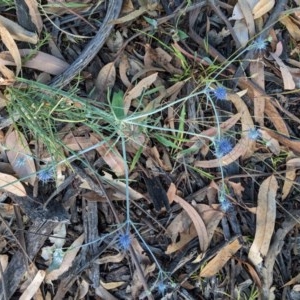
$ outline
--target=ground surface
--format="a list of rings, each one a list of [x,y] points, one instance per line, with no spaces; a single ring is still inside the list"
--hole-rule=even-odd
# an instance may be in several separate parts
[[[34,1],[0,1],[0,112],[1,138],[0,184],[1,276],[0,292],[2,299],[142,299],[300,299],[299,177],[300,157],[299,126],[300,122],[299,99],[300,71],[299,52],[300,30],[299,1],[244,0],[240,1],[141,1]]]

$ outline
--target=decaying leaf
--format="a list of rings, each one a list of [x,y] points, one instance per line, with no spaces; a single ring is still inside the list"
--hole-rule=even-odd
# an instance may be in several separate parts
[[[96,148],[96,151],[100,154],[104,161],[108,164],[111,169],[117,176],[121,176],[125,174],[125,167],[124,165],[125,163],[121,155],[117,149],[115,148],[117,147],[112,146],[107,143],[103,143],[102,145]],[[91,141],[95,144],[99,143],[99,139],[95,134],[91,133],[90,136]]]
[[[247,138],[241,138],[231,152],[224,156],[218,159],[200,161],[196,161],[194,162],[194,166],[200,168],[215,168],[219,167],[226,166],[235,161],[246,153],[249,146],[248,147],[249,139]]]
[[[280,56],[283,50],[283,46],[281,42],[279,42],[276,46],[276,50],[274,53],[270,52],[270,54],[274,59],[278,65],[279,65],[285,90],[291,90],[295,89],[295,83],[292,75],[288,67],[289,66],[286,66],[279,56]]]
[[[43,23],[38,7],[38,2],[35,0],[25,0],[25,2],[27,5],[29,13],[31,20],[35,26],[37,30],[38,33],[40,34],[43,28]]]
[[[16,23],[2,16],[0,16],[0,24],[8,30],[14,40],[26,42],[30,43],[35,44],[38,42],[38,38],[37,34],[26,30],[22,27]]]
[[[11,193],[17,196],[23,197],[27,195],[24,187],[21,182],[19,182],[17,178],[11,175],[0,173],[0,190],[3,190]]]
[[[114,86],[116,78],[116,71],[115,67],[114,62],[110,62],[103,67],[98,74],[95,84],[98,91],[103,92],[107,92],[107,90],[112,88]]]
[[[128,57],[127,55],[123,54],[120,61],[119,68],[120,79],[121,78],[123,84],[128,88],[131,86],[131,83],[129,79],[128,80],[127,71],[128,71],[130,67]]]
[[[275,4],[275,0],[259,0],[255,6],[254,7],[252,11],[255,20],[256,19],[257,19],[269,12],[274,6]]]
[[[7,135],[6,140],[6,146],[9,150],[6,152],[9,161],[13,169],[20,179],[30,183],[32,185],[34,185],[36,178],[36,169],[34,159],[28,144],[23,134],[19,132],[14,131]]]
[[[21,58],[19,50],[14,40],[8,30],[0,23],[0,36],[3,43],[7,48],[12,56],[16,65],[16,76],[18,76],[19,72],[20,72],[22,63],[21,62]]]
[[[247,149],[245,153],[241,155],[244,157],[242,158],[247,158],[251,156],[253,154],[255,147],[255,141],[250,139],[248,135],[248,134],[250,130],[254,130],[254,124],[250,113],[247,106],[239,95],[237,94],[228,93],[228,98],[235,106],[238,112],[241,114],[242,132],[241,136],[245,141],[247,145]]]
[[[154,82],[157,79],[158,73],[154,73],[143,79],[128,92],[126,94],[124,100],[124,108],[125,114],[127,114],[132,100],[142,95],[143,91],[144,91],[150,87]]]
[[[256,228],[255,237],[249,252],[248,256],[251,262],[256,266],[260,266],[263,259],[267,254],[269,249],[270,243],[274,230],[276,215],[276,196],[278,185],[276,179],[274,175],[273,175],[264,180],[260,187],[258,195],[258,201],[256,217]]]
[[[31,283],[23,293],[19,299],[22,300],[29,300],[33,298],[36,294],[45,277],[46,273],[44,270],[39,270],[35,276]]]
[[[20,49],[19,51],[22,58],[30,55],[30,58],[24,62],[23,67],[25,67],[45,72],[52,75],[59,75],[69,67],[69,64],[62,60],[52,55],[39,51],[38,51],[33,55],[33,51],[30,49]],[[9,66],[14,66],[16,65],[10,53],[6,51],[0,52],[0,57],[4,65]]]
[[[235,239],[235,240],[228,244],[218,252],[216,256],[211,260],[208,262],[206,266],[202,269],[200,273],[200,277],[210,277],[216,275],[232,257],[242,246],[238,238]]]
[[[116,282],[110,282],[106,283],[101,280],[100,282],[103,287],[107,290],[110,290],[118,288],[126,283],[127,282],[122,281]]]
[[[297,21],[294,21],[292,16],[288,15],[287,15],[280,17],[280,22],[285,25],[289,33],[293,38],[294,39],[298,42],[300,41],[300,35],[299,24],[297,24]]]
[[[295,178],[296,178],[296,170],[300,168],[300,158],[293,158],[289,160],[288,160],[286,164],[286,171],[284,183],[282,190],[282,200],[285,200],[290,192],[292,187],[293,187]]]
[[[265,80],[264,63],[260,61],[254,61],[250,63],[250,73],[252,76],[252,80],[263,90],[265,90]],[[260,126],[264,126],[264,116],[265,104],[265,100],[264,96],[259,94],[257,90],[253,90],[254,96],[253,100],[254,104],[254,117],[256,122],[260,124]]]
[[[84,234],[83,234],[77,238],[72,244],[69,249],[66,253],[63,259],[61,266],[57,269],[55,269],[49,272],[46,276],[46,282],[50,282],[56,280],[56,279],[70,268],[76,256],[80,249],[80,247],[84,241]]]
[[[183,199],[177,195],[173,193],[175,187],[173,183],[172,183],[169,188],[168,193],[169,202],[175,201],[176,202],[185,210],[191,219],[194,225],[197,232],[201,251],[204,252],[208,247],[208,236],[205,224],[200,216],[193,206],[192,206],[187,202]]]

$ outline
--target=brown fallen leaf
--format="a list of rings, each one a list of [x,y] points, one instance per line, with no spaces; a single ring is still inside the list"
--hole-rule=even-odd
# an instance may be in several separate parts
[[[43,28],[43,23],[38,7],[38,2],[35,0],[25,0],[26,6],[27,4],[29,14],[32,22],[35,26],[36,28],[38,33],[40,34]]]
[[[258,195],[258,200],[256,218],[256,230],[254,240],[249,251],[248,257],[252,263],[256,266],[260,266],[262,262],[264,257],[267,255],[274,230],[275,225],[276,213],[276,196],[278,185],[274,174],[263,181],[260,187]]]
[[[257,19],[261,17],[267,13],[273,8],[275,4],[275,0],[259,0],[254,7],[252,11],[254,19]]]
[[[235,240],[228,244],[218,252],[216,256],[211,260],[207,263],[207,264],[200,272],[200,277],[210,277],[216,275],[232,257],[242,246],[237,237]]]
[[[300,35],[299,24],[297,24],[298,20],[296,20],[294,21],[293,17],[289,15],[284,15],[286,16],[281,16],[279,20],[286,28],[291,36],[298,42],[300,41]]]
[[[265,90],[265,79],[264,64],[263,62],[258,60],[259,61],[254,61],[250,62],[250,72],[252,79],[252,81],[256,83],[263,90]],[[258,90],[253,90],[254,96],[253,100],[254,104],[254,117],[256,122],[262,126],[264,125],[264,116],[265,104],[265,100],[264,96],[259,94]]]
[[[116,71],[115,67],[114,62],[110,62],[103,67],[98,74],[97,78],[96,79],[95,84],[97,91],[101,93],[106,92],[114,86],[116,78]]]
[[[124,175],[125,173],[125,167],[124,165],[125,163],[121,155],[115,146],[110,145],[107,143],[103,143],[102,145],[96,148],[96,150],[111,169],[118,177]],[[100,139],[96,134],[90,133],[90,138],[92,142],[92,143],[96,144],[100,142]]]
[[[15,74],[17,77],[21,69],[21,65],[22,65],[20,53],[18,47],[15,42],[8,30],[0,23],[0,36],[3,43],[9,51],[14,60],[14,61],[16,65],[16,72]]]
[[[284,85],[284,89],[287,90],[291,90],[295,89],[295,83],[292,75],[288,67],[289,66],[286,66],[279,56],[282,52],[283,51],[283,47],[282,42],[279,42],[276,47],[276,49],[275,53],[270,52],[270,54],[274,59],[279,66],[281,73],[282,77],[281,75]]]
[[[149,88],[154,82],[157,79],[158,73],[154,73],[143,79],[137,84],[129,91],[125,94],[124,101],[124,110],[125,114],[127,114],[129,110],[129,108],[133,99],[137,98],[142,95],[143,91]]]
[[[0,16],[0,24],[8,30],[14,40],[26,42],[33,44],[35,44],[38,42],[38,38],[37,34],[26,30],[22,27],[16,23],[2,16]]]
[[[289,136],[287,136],[283,135],[271,130],[270,130],[266,128],[265,127],[263,131],[267,133],[270,137],[276,140],[281,144],[296,152],[296,153],[300,153],[300,141],[290,139]]]
[[[122,281],[114,282],[110,282],[106,283],[101,280],[100,279],[100,283],[106,290],[110,290],[118,288],[123,285],[127,283],[128,282]]]
[[[33,186],[35,182],[36,178],[36,169],[35,164],[32,153],[26,140],[23,134],[20,132],[13,131],[6,136],[5,146],[9,149],[6,153],[9,161],[13,169],[18,176],[21,180],[25,177],[24,181],[29,183]]]
[[[131,86],[131,83],[128,77],[127,73],[130,67],[128,57],[126,54],[123,54],[121,57],[120,63],[119,66],[119,74],[123,84],[128,88]]]
[[[180,205],[187,213],[191,219],[194,225],[197,232],[201,251],[204,252],[208,247],[208,236],[205,224],[200,216],[193,206],[191,205],[186,201],[177,195],[173,193],[173,191],[175,186],[172,182],[169,189],[167,194],[170,202],[174,201]]]
[[[61,275],[67,271],[71,266],[78,252],[80,251],[82,243],[84,242],[84,234],[83,234],[77,238],[72,244],[69,248],[64,257],[61,266],[57,269],[55,269],[49,272],[46,276],[45,281],[50,283],[55,280]]]
[[[32,56],[32,49],[20,49],[19,51],[22,58],[26,56],[31,55],[30,59],[29,59],[21,66],[25,67],[30,68],[51,74],[52,75],[59,75],[69,67],[68,63],[52,55],[39,51],[38,51]],[[5,51],[0,53],[0,57],[5,65],[11,66],[15,65],[15,64],[9,52]]]
[[[255,129],[253,120],[252,119],[251,115],[247,106],[239,95],[240,94],[236,94],[228,93],[228,99],[233,103],[236,108],[236,109],[241,115],[241,119],[242,131],[241,135],[247,144],[247,148],[246,152],[242,155],[244,159],[252,156],[253,153],[255,149],[255,141],[250,139],[248,136],[249,131],[253,130]]]
[[[296,170],[300,168],[300,158],[293,158],[289,160],[288,160],[286,164],[286,171],[284,183],[282,190],[282,200],[285,200],[289,194],[294,184],[294,180],[296,179]]]
[[[22,294],[19,299],[20,300],[29,300],[33,298],[35,296],[45,277],[46,273],[44,270],[39,270],[35,276],[30,284]]]
[[[235,161],[246,153],[249,148],[248,144],[250,139],[246,138],[241,138],[237,144],[235,146],[231,152],[222,157],[218,159],[200,161],[196,161],[194,162],[194,166],[200,168],[215,168],[219,167],[226,166]]]
[[[17,196],[23,197],[27,195],[24,187],[20,181],[15,177],[14,176],[2,173],[0,173],[0,190],[5,190],[3,191],[9,192]]]

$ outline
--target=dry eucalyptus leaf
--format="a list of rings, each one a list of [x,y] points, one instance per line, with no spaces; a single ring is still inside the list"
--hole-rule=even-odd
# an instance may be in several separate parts
[[[20,53],[18,48],[13,38],[8,30],[0,23],[0,36],[3,43],[7,48],[12,56],[16,65],[16,75],[17,77],[21,69],[21,65],[22,65]]]
[[[10,33],[13,39],[19,41],[27,42],[32,44],[36,44],[38,42],[38,38],[37,34],[26,30],[22,27],[16,23],[2,16],[0,16],[0,24],[7,29]]]
[[[23,197],[27,195],[24,187],[20,181],[15,177],[14,176],[2,173],[0,173],[0,190],[5,190],[3,191],[9,192],[17,196]]]
[[[169,202],[175,201],[177,203],[185,210],[191,219],[194,225],[197,232],[198,237],[201,251],[204,252],[208,247],[209,246],[208,241],[208,235],[205,224],[204,223],[202,219],[198,213],[195,208],[186,201],[177,195],[176,194],[174,195],[173,193],[174,185],[172,182],[169,189],[168,194]],[[172,196],[170,196],[170,192],[169,191],[172,191]]]
[[[263,259],[267,254],[268,252],[272,236],[274,231],[276,215],[276,197],[278,186],[277,181],[274,174],[263,181],[260,187],[258,195],[258,200],[256,218],[256,230],[254,240],[249,251],[248,257],[252,263],[256,266],[260,266]]]
[[[107,143],[105,143],[100,146],[96,148],[96,150],[111,169],[116,175],[117,176],[123,176],[125,173],[125,167],[124,165],[125,163],[121,155],[117,149],[117,148]],[[95,134],[91,133],[90,136],[91,141],[95,144],[99,143],[99,139],[98,138]]]
[[[126,94],[124,100],[124,110],[125,114],[127,114],[129,110],[129,108],[133,99],[137,98],[142,95],[143,91],[148,89],[155,81],[157,79],[158,73],[154,73],[143,79],[137,84],[128,92]]]
[[[61,275],[67,271],[72,265],[77,254],[80,250],[80,247],[84,241],[84,236],[83,234],[77,238],[72,244],[69,248],[64,257],[61,265],[59,269],[55,269],[49,272],[46,276],[46,282],[50,282],[55,280]]]
[[[41,285],[42,284],[46,274],[47,273],[43,270],[39,270],[30,284],[27,288],[23,293],[19,299],[20,300],[31,300],[36,294]]]
[[[285,200],[290,192],[292,187],[293,187],[295,178],[296,178],[296,170],[300,168],[300,158],[293,158],[289,160],[288,160],[286,164],[286,171],[284,183],[282,190],[282,200]]]
[[[280,22],[286,27],[289,33],[293,38],[294,39],[298,42],[300,41],[300,33],[299,24],[298,24],[295,22],[294,22],[292,17],[288,15],[287,15],[280,18]]]
[[[43,28],[43,23],[38,7],[38,2],[35,0],[25,0],[25,2],[28,8],[29,14],[31,18],[32,23],[35,25],[38,32],[40,34]]]
[[[116,71],[115,67],[114,62],[112,62],[107,64],[99,71],[95,84],[96,88],[99,92],[105,92],[109,89],[110,89],[114,86],[116,78]]]
[[[228,244],[218,252],[216,256],[211,260],[207,263],[207,265],[202,269],[200,273],[200,277],[210,277],[216,275],[232,257],[242,246],[238,239],[235,239],[234,241]]]
[[[20,179],[23,180],[25,177],[24,181],[29,183],[33,186],[35,182],[36,178],[36,170],[35,163],[33,158],[32,153],[26,140],[23,134],[20,132],[13,131],[7,135],[5,143],[7,148],[10,149],[6,152],[9,161],[13,169]]]
[[[254,7],[252,11],[254,19],[257,19],[261,17],[267,13],[273,8],[275,4],[275,0],[259,0],[257,4]]]

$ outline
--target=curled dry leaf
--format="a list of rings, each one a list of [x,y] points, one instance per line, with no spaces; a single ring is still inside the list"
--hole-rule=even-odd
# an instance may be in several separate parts
[[[238,2],[242,11],[245,21],[246,22],[250,38],[254,37],[255,33],[255,27],[254,20],[253,16],[251,12],[251,7],[248,1],[249,0],[239,0]]]
[[[253,153],[255,148],[255,141],[249,139],[248,134],[249,130],[253,130],[254,128],[254,124],[250,113],[247,106],[239,95],[235,94],[228,93],[228,99],[233,103],[237,110],[241,115],[242,131],[242,135],[240,136],[245,139],[248,146],[248,147],[245,154],[243,154],[243,158],[247,158],[251,156],[252,156]]]
[[[218,159],[209,160],[203,161],[195,161],[194,166],[200,168],[215,168],[219,167],[226,166],[235,161],[246,153],[249,147],[249,139],[244,137],[245,138],[241,138],[231,152],[224,156]]]
[[[252,11],[254,19],[257,19],[261,17],[267,13],[273,8],[275,4],[275,0],[259,0],[255,6],[254,7]]]
[[[127,54],[126,56],[124,53],[121,58],[121,60],[119,66],[119,71],[120,77],[122,81],[122,82],[128,89],[131,85],[129,78],[128,80],[127,71],[128,71],[130,67]]]
[[[32,56],[29,60],[24,63],[23,67],[31,68],[34,69],[51,74],[52,75],[58,75],[65,71],[69,66],[69,64],[63,60],[56,57],[52,55],[39,51],[37,51],[34,56]],[[20,49],[20,53],[22,57],[29,55],[33,51],[29,49]]]
[[[36,178],[36,169],[34,160],[31,151],[27,142],[23,134],[13,131],[7,135],[6,140],[6,146],[9,150],[6,152],[9,161],[13,169],[20,179],[25,178],[24,180],[32,185],[34,185]]]
[[[233,258],[232,257],[242,246],[237,237],[235,240],[228,244],[218,252],[216,256],[211,260],[207,263],[207,265],[202,269],[200,273],[200,277],[210,277],[215,275],[222,269],[229,259]]]
[[[128,282],[122,281],[114,282],[110,282],[106,283],[101,280],[100,279],[100,284],[107,290],[112,290],[118,288],[123,285],[127,283]]]
[[[265,128],[266,129],[260,131],[264,132],[264,136],[265,135],[267,134],[269,138],[273,138],[274,139],[281,144],[287,147],[297,153],[300,153],[300,143],[298,140],[294,140],[290,139],[288,136],[283,135],[271,130],[269,130]]]
[[[23,197],[26,196],[26,192],[24,187],[21,182],[19,182],[17,178],[11,175],[0,173],[0,190],[5,190],[3,191],[9,192],[17,196]]]
[[[115,67],[114,62],[110,62],[103,67],[98,74],[95,84],[96,88],[99,92],[105,92],[109,89],[110,89],[114,86],[116,78],[116,71]]]
[[[125,114],[127,114],[130,106],[133,99],[137,98],[142,95],[143,91],[149,88],[155,81],[157,79],[158,73],[154,73],[143,79],[128,92],[126,94],[124,98],[124,110]]]
[[[191,205],[186,201],[177,195],[175,194],[176,195],[173,194],[174,186],[173,182],[170,186],[168,193],[169,202],[175,201],[177,203],[184,209],[191,219],[194,225],[197,232],[201,250],[203,253],[207,249],[209,244],[208,241],[208,235],[205,224],[200,216],[193,206]],[[175,198],[171,199],[170,198],[171,193],[172,194],[175,195],[171,196]]]
[[[256,228],[255,237],[250,249],[248,256],[251,262],[256,266],[260,266],[263,258],[267,255],[274,230],[276,215],[276,196],[278,185],[276,179],[274,175],[273,175],[264,180],[260,187],[258,195],[258,200],[256,218]]]
[[[111,169],[116,175],[117,176],[121,176],[125,174],[125,162],[116,147],[112,146],[107,143],[103,143],[102,145],[96,148],[96,150]],[[100,142],[98,138],[95,134],[91,133],[90,136],[92,143],[96,144]]]
[[[295,178],[296,178],[296,170],[300,168],[300,158],[295,158],[288,160],[286,164],[286,171],[284,183],[282,190],[282,200],[285,200],[290,192],[292,187],[293,187]]]
[[[21,69],[21,64],[22,66],[21,59],[21,58],[18,47],[17,46],[9,31],[0,23],[0,36],[3,43],[7,48],[12,56],[16,65],[16,76],[18,75]]]
[[[262,90],[265,90],[265,80],[264,63],[261,61],[253,61],[251,62],[250,63],[250,72],[252,79],[252,81],[256,83]],[[265,99],[263,95],[259,94],[258,90],[253,90],[254,96],[253,100],[254,104],[254,117],[256,122],[260,124],[260,126],[263,126],[264,122],[264,121]]]
[[[33,298],[36,294],[45,277],[46,273],[44,270],[39,270],[30,284],[23,293],[19,299],[20,300],[29,300]]]
[[[280,21],[283,25],[284,24],[287,29],[289,33],[293,38],[294,39],[298,42],[300,41],[300,34],[299,25],[295,22],[299,22],[298,21],[294,22],[292,17],[288,15],[284,16],[281,16]]]
[[[38,38],[37,34],[26,30],[22,27],[16,23],[2,16],[0,16],[0,24],[8,30],[14,40],[26,42],[33,44],[35,44],[38,42]]]
[[[43,28],[43,22],[38,8],[38,4],[37,0],[25,0],[25,2],[27,5],[29,13],[31,20],[35,26],[37,30],[38,33],[40,34]]]
[[[270,54],[276,62],[279,65],[285,90],[291,90],[295,89],[295,83],[292,75],[290,71],[288,65],[287,67],[277,53],[278,51],[279,53],[283,52],[278,49],[279,47],[280,49],[283,47],[281,42],[279,42],[276,47],[277,48],[275,53],[270,52]]]
[[[57,269],[55,269],[49,272],[46,276],[46,282],[50,282],[58,279],[58,277],[67,271],[71,266],[76,256],[80,249],[80,247],[84,241],[84,236],[83,234],[77,238],[72,244],[69,248],[64,257],[61,266]]]
[[[280,147],[279,143],[277,139],[272,137],[271,132],[273,131],[266,130],[268,129],[264,130],[260,129],[259,131],[263,140],[265,141],[266,145],[270,150],[270,151],[276,155],[279,155],[280,151]]]

